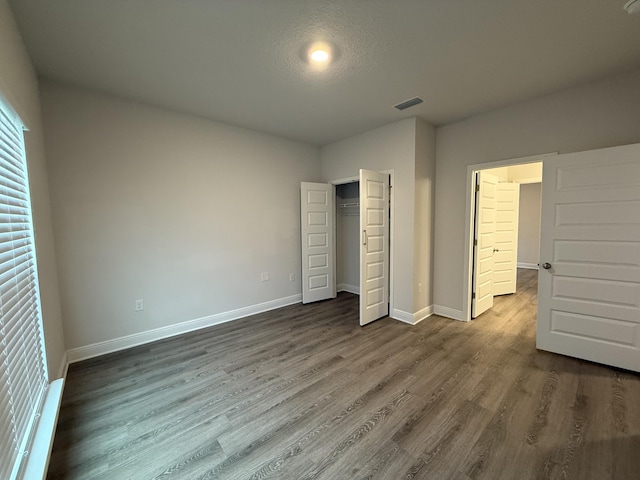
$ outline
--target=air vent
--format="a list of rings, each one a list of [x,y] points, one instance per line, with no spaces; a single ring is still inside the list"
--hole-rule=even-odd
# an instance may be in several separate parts
[[[399,110],[404,110],[416,105],[423,103],[423,99],[419,97],[414,97],[398,104],[394,105],[395,108]]]

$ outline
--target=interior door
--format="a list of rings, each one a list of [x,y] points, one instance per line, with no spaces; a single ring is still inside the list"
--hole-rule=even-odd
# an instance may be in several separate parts
[[[542,186],[541,267],[539,274],[537,348],[635,371],[640,370],[640,144],[562,155],[545,161]]]
[[[389,248],[390,244],[389,215],[389,175],[361,169],[360,174],[360,227],[361,231],[360,258],[360,325],[364,325],[389,314]]]
[[[335,297],[335,293],[334,214],[335,210],[334,205],[335,199],[334,186],[329,184],[301,182],[301,234],[302,256],[302,296],[303,304]]]
[[[516,183],[498,183],[496,187],[496,199],[495,250],[493,261],[493,296],[516,293],[518,234],[520,184]]]
[[[476,178],[474,252],[472,303],[472,318],[475,318],[493,306],[493,262],[495,243],[496,206],[496,189],[499,178],[486,172],[479,171]]]

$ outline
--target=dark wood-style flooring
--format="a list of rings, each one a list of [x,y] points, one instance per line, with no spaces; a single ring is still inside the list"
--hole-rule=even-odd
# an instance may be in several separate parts
[[[535,349],[536,271],[520,271],[518,294],[496,298],[493,309],[469,324],[433,316],[414,327],[386,318],[363,328],[358,326],[358,297],[342,293],[334,300],[307,305],[296,305],[70,366],[48,479],[395,479],[522,479],[537,478],[604,479],[640,479],[640,375]]]

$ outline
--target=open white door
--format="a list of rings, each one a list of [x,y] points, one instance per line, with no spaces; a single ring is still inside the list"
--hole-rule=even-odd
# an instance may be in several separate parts
[[[360,258],[360,325],[364,325],[385,316],[389,313],[389,219],[389,175],[360,169],[360,227],[361,231]]]
[[[301,182],[301,234],[302,256],[302,295],[303,303],[307,303],[336,297],[334,275],[335,270],[334,257],[334,203],[335,199],[334,186],[329,184]]]
[[[519,201],[520,185],[516,183],[498,183],[496,190],[496,207],[495,254],[493,260],[493,296],[516,293],[517,267],[518,230],[519,212]]]
[[[473,269],[472,318],[475,318],[493,306],[493,261],[495,237],[496,205],[496,187],[498,183],[498,177],[485,172],[481,171],[477,173],[475,212],[474,254]]]
[[[539,274],[537,348],[640,372],[640,144],[562,155],[545,161],[542,186],[541,267]]]

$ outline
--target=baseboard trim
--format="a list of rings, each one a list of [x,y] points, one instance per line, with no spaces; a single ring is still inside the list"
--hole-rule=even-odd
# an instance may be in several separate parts
[[[434,305],[430,305],[426,307],[413,314],[414,325],[420,322],[429,317],[433,314],[434,310]]]
[[[469,321],[464,318],[463,311],[454,309],[447,307],[436,305],[434,304],[433,313],[437,315],[455,320],[467,322],[465,321]]]
[[[126,336],[92,344],[68,350],[68,362],[73,363],[148,343],[172,337],[178,335],[232,321],[249,316],[302,302],[301,294],[290,296],[266,302],[212,315]]]
[[[411,325],[415,325],[433,314],[433,306],[428,306],[412,314],[398,309],[394,309],[391,311],[389,316],[394,319]]]
[[[394,319],[407,324],[413,325],[413,317],[410,313],[397,309],[393,308],[390,312],[389,316]]]
[[[346,284],[338,284],[337,287],[337,291],[340,292],[344,291],[350,293],[358,295],[360,294],[360,290],[359,286],[357,286]]]
[[[68,369],[69,365],[68,353],[66,352],[65,352],[62,359],[60,366],[58,370],[58,376],[55,378],[61,379],[59,378],[66,379]]]
[[[517,264],[517,268],[531,269],[535,270],[539,270],[539,268],[538,264],[519,262]]]

